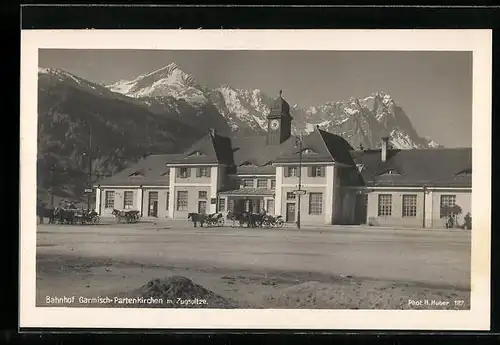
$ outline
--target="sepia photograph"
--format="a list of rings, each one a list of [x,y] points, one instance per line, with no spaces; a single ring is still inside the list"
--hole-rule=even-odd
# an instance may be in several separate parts
[[[185,327],[246,327],[310,327],[329,328],[341,327],[362,328],[358,313],[380,311],[363,320],[387,328],[436,327],[430,320],[444,320],[443,328],[488,327],[489,316],[478,319],[473,310],[489,313],[489,186],[491,99],[490,33],[485,30],[448,30],[442,38],[432,30],[343,32],[332,30],[295,32],[273,31],[277,36],[259,41],[264,32],[194,32],[187,30],[130,36],[152,40],[149,48],[118,32],[114,44],[108,31],[97,44],[96,33],[35,33],[23,55],[24,100],[31,91],[30,104],[21,106],[21,147],[22,171],[30,170],[22,181],[21,259],[21,296],[26,308],[40,312],[29,316],[30,324],[55,317],[49,325],[78,320],[85,326],[97,316],[103,326],[112,313],[130,317],[138,328],[155,315],[176,315],[177,321],[155,321],[155,327],[179,327],[180,320],[192,320]],[[413,311],[411,319],[384,313]],[[317,45],[300,47],[309,36]],[[326,45],[320,35],[338,38]],[[374,48],[372,37],[379,37],[381,49]],[[187,44],[181,36],[190,34],[195,38]],[[279,35],[301,38],[292,43]],[[129,311],[145,316],[139,322]],[[68,40],[80,34],[83,40]],[[234,48],[216,46],[233,43]]]

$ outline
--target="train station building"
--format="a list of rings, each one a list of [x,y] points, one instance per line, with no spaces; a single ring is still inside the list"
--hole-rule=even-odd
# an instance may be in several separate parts
[[[280,96],[275,101],[268,116],[268,132],[264,135],[249,137],[222,137],[213,129],[186,151],[176,154],[151,155],[112,176],[95,184],[97,212],[104,216],[110,215],[113,209],[135,209],[140,211],[143,217],[185,219],[190,212],[204,213],[229,212],[258,212],[264,209],[270,214],[283,216],[286,222],[296,223],[299,207],[302,224],[365,224],[377,226],[387,226],[440,228],[445,226],[444,206],[460,206],[459,223],[471,208],[472,148],[440,148],[397,150],[390,147],[390,138],[381,138],[381,148],[376,150],[354,150],[344,138],[315,127],[313,131],[299,138],[292,135],[292,118],[289,104]]]

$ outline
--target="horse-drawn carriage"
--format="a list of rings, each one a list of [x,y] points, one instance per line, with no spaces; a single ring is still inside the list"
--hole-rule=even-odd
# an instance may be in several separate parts
[[[95,224],[99,223],[99,215],[93,210],[88,210],[73,208],[69,208],[57,207],[54,209],[44,208],[39,210],[38,215],[40,219],[40,223],[44,223],[43,222],[44,217],[49,219],[49,224],[64,224],[73,225],[78,224],[82,225]]]
[[[229,212],[227,215],[228,220],[232,221],[233,228],[237,222],[241,228],[244,224],[248,227],[260,227],[265,226],[266,228],[275,227],[283,227],[284,223],[282,216],[272,216],[267,214],[243,212],[239,213]]]
[[[115,209],[112,211],[112,215],[116,218],[118,223],[124,222],[129,223],[137,223],[140,219],[141,218],[140,211],[136,210],[119,210]]]
[[[203,228],[203,224],[205,224],[209,227],[215,226],[219,227],[224,226],[225,221],[223,215],[220,213],[206,214],[192,213],[188,213],[188,220],[191,220],[195,228],[199,222],[201,228],[202,226]]]
[[[77,224],[86,225],[90,224],[94,225],[98,223],[99,223],[99,216],[95,211],[91,211],[80,209],[81,210],[76,209],[74,213],[74,222]]]

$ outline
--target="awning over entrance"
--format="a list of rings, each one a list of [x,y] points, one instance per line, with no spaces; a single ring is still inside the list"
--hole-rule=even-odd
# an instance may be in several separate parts
[[[239,189],[221,192],[219,194],[220,196],[243,197],[273,197],[275,192],[273,190],[265,188],[241,188]]]

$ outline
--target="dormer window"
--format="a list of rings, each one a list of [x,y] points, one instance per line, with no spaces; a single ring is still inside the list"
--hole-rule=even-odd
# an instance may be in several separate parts
[[[456,176],[472,176],[472,169],[470,168],[466,169],[465,169],[457,173]]]
[[[203,156],[203,153],[199,151],[196,151],[192,153],[188,156]]]
[[[400,175],[402,174],[397,171],[393,169],[389,169],[380,174],[381,175]]]
[[[249,160],[243,162],[239,165],[242,166],[252,166],[250,165],[254,166],[256,165],[255,162],[251,161],[247,161]]]
[[[317,153],[315,152],[311,149],[309,148],[307,148],[303,150],[302,153],[305,154],[310,154]]]
[[[144,173],[141,171],[135,171],[130,174],[129,173],[129,177],[144,176]]]

